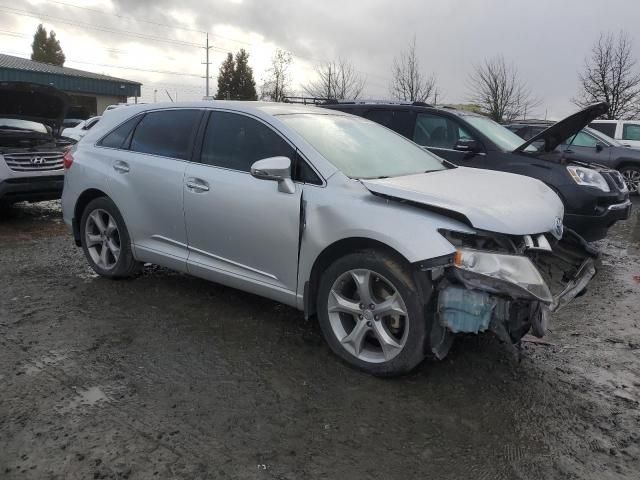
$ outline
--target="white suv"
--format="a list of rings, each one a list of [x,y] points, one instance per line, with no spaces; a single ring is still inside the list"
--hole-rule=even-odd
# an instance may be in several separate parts
[[[71,146],[71,142],[62,139],[57,135],[60,130],[68,102],[65,94],[49,86],[10,82],[0,82],[0,207],[21,201],[40,201],[60,198],[64,179],[64,149]]]
[[[636,148],[640,148],[640,120],[596,120],[590,123],[590,127],[599,131],[610,137],[619,141],[625,146]]]

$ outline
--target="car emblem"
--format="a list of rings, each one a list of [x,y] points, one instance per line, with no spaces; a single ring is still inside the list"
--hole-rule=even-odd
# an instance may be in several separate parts
[[[41,157],[32,157],[30,160],[31,164],[36,165],[40,165],[45,163],[45,158]]]
[[[558,239],[561,239],[563,235],[563,223],[561,218],[557,217],[556,216],[553,232],[554,236]]]

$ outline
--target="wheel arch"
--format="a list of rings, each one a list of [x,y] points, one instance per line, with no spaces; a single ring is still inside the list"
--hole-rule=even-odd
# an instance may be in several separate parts
[[[80,221],[82,213],[88,204],[94,199],[102,197],[111,198],[103,190],[92,188],[84,191],[78,198],[74,207],[74,212],[72,222],[72,227],[74,239],[77,246],[81,246]]]
[[[317,308],[316,304],[320,280],[322,272],[338,259],[348,254],[364,250],[376,250],[387,253],[400,261],[408,265],[411,263],[400,252],[388,245],[380,241],[369,238],[361,237],[351,237],[338,240],[326,247],[316,258],[311,269],[310,275],[304,287],[304,308],[305,320],[316,314]]]
[[[626,167],[635,167],[639,169],[640,169],[640,160],[635,159],[623,158],[618,161],[616,168],[618,170],[620,170]]]

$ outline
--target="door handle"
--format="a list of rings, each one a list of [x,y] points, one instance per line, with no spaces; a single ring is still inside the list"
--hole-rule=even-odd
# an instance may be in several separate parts
[[[199,192],[205,192],[209,191],[209,187],[208,183],[203,180],[194,178],[190,178],[185,182],[186,187],[194,191]]]
[[[126,162],[120,161],[116,161],[113,165],[113,169],[119,173],[128,173],[130,170],[129,166]]]

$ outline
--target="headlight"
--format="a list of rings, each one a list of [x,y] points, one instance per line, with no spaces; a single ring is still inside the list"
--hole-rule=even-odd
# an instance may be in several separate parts
[[[534,298],[546,303],[551,303],[553,299],[549,288],[541,275],[529,258],[523,256],[492,253],[468,249],[459,249],[456,253],[454,264],[459,270],[461,280],[468,286],[496,293],[505,293],[517,298]]]
[[[605,192],[609,192],[610,189],[604,177],[598,172],[592,169],[578,166],[567,166],[567,169],[572,178],[577,184],[587,186],[595,187]]]

